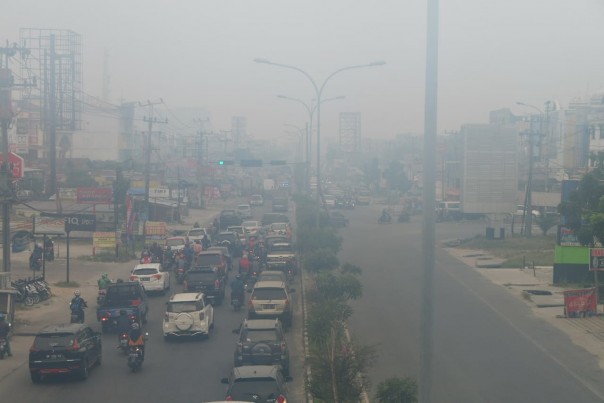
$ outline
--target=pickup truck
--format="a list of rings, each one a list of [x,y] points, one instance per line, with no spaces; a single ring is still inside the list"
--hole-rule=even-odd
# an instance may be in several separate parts
[[[280,270],[284,271],[291,268],[296,272],[297,266],[297,257],[291,243],[285,242],[276,242],[268,245],[266,261],[267,270]]]
[[[147,299],[144,289],[139,282],[124,282],[122,283],[113,283],[108,286],[106,296],[102,304],[97,307],[97,319],[101,324],[102,331],[105,332],[116,329],[117,319],[121,310],[125,310],[132,321],[144,325],[147,321],[148,306]]]

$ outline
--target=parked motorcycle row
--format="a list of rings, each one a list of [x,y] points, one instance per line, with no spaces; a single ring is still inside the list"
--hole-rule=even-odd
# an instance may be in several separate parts
[[[36,278],[32,279],[23,279],[12,281],[11,285],[18,293],[16,297],[17,301],[23,303],[27,306],[31,306],[47,299],[52,295],[49,284],[41,278]]]

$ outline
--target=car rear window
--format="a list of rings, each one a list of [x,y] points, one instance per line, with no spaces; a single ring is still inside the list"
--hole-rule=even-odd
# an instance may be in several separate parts
[[[277,333],[275,329],[249,329],[243,333],[243,340],[247,342],[270,342],[278,340]]]
[[[219,265],[222,264],[221,254],[217,253],[218,254],[214,254],[200,255],[196,257],[195,264],[196,267],[207,266]]]
[[[263,274],[261,273],[258,279],[258,281],[282,281],[284,280],[284,276],[279,275],[275,274]]]
[[[270,247],[270,252],[291,252],[292,250],[291,245],[276,244],[272,244]]]
[[[194,312],[198,310],[196,302],[192,301],[187,301],[185,302],[169,302],[167,306],[167,310],[168,312],[177,313],[190,312]]]
[[[35,339],[34,344],[37,349],[44,350],[51,350],[53,349],[71,347],[75,340],[75,335],[71,333],[53,333],[51,334],[43,334],[37,335]]]
[[[138,276],[145,275],[150,275],[157,274],[157,269],[153,268],[143,268],[139,269],[135,269],[133,272],[133,274]]]
[[[194,229],[189,231],[188,236],[201,236],[205,235],[205,230],[203,229]]]
[[[187,273],[187,278],[191,281],[212,281],[216,278],[216,274],[214,272],[206,271],[190,271],[188,272]]]
[[[235,380],[229,393],[233,400],[249,401],[252,398],[257,401],[268,401],[268,399],[276,399],[280,393],[276,380],[269,377],[265,378],[256,377],[252,378],[243,378]]]
[[[140,286],[131,285],[127,285],[123,286],[119,285],[117,286],[111,286],[108,288],[106,297],[105,301],[105,305],[112,306],[112,305],[131,304],[133,300],[137,300],[141,299],[141,292]]]
[[[235,242],[239,239],[238,238],[235,234],[222,234],[224,235],[219,234],[214,237],[214,238],[216,242],[220,242],[224,241]]]
[[[285,290],[281,288],[255,288],[251,298],[254,300],[286,300],[286,295]]]

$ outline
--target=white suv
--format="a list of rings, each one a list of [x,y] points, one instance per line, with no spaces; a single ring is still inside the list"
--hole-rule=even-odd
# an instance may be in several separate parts
[[[172,296],[168,302],[163,322],[163,332],[165,340],[171,336],[195,336],[200,335],[205,337],[209,337],[209,333],[214,324],[213,309],[211,304],[206,303],[205,297],[203,293],[179,293]]]

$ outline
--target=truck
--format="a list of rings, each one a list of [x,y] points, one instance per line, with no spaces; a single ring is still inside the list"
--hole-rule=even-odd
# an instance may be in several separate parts
[[[111,283],[107,288],[106,296],[103,302],[97,307],[97,319],[101,324],[101,328],[103,332],[108,332],[116,329],[117,319],[120,315],[120,311],[124,310],[133,323],[145,324],[147,322],[148,306],[147,299],[143,286],[138,282]]]

